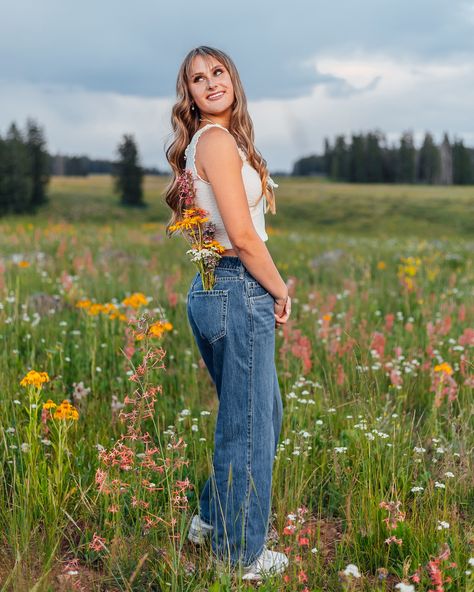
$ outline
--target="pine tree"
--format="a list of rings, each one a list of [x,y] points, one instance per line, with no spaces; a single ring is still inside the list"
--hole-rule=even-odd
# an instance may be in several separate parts
[[[41,205],[45,204],[48,200],[45,189],[50,179],[49,171],[50,167],[49,156],[46,149],[46,143],[42,130],[34,120],[29,118],[27,121],[26,144],[29,153],[30,165],[30,174],[32,182],[31,205],[33,209]]]
[[[400,146],[398,154],[398,168],[397,181],[403,183],[414,183],[416,179],[416,150],[414,144],[413,135],[411,131],[407,131],[402,134],[400,141]]]
[[[474,174],[472,168],[471,161],[468,149],[465,147],[462,139],[455,141],[452,148],[453,162],[453,184],[470,184],[474,179]]]
[[[433,140],[432,135],[428,132],[426,132],[423,144],[419,152],[418,177],[420,181],[432,184],[439,178],[440,166],[440,156],[439,151]]]
[[[3,167],[5,176],[2,191],[3,189],[5,197],[6,213],[24,213],[28,211],[30,207],[32,184],[30,173],[31,165],[28,151],[21,133],[15,124],[16,123],[12,123],[7,133],[3,148],[4,163]]]
[[[337,135],[333,151],[333,156],[330,175],[335,180],[348,181],[350,176],[350,156],[344,135]]]
[[[365,142],[366,149],[365,154],[366,178],[367,182],[379,182],[383,181],[383,166],[381,146],[378,143],[385,140],[380,132],[376,131],[377,132],[368,132]]]
[[[366,169],[365,148],[364,136],[361,134],[359,135],[352,135],[352,143],[350,149],[350,181],[355,182],[365,182],[367,179]]]
[[[329,140],[326,138],[324,138],[324,160],[325,172],[327,176],[331,176],[331,171],[332,151],[331,146]]]
[[[138,150],[133,135],[124,134],[122,142],[118,146],[117,151],[119,159],[116,165],[114,174],[115,186],[115,191],[119,193],[121,198],[122,205],[139,206],[144,206],[142,185],[143,177],[143,170],[139,163]]]
[[[0,135],[0,216],[4,215],[8,212],[10,205],[8,194],[7,162],[7,145],[6,141]]]

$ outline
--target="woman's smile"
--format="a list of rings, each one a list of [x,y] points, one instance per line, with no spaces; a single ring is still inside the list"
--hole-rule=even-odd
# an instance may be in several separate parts
[[[217,92],[212,94],[207,97],[208,99],[214,101],[220,99],[225,93],[225,91],[219,91]]]

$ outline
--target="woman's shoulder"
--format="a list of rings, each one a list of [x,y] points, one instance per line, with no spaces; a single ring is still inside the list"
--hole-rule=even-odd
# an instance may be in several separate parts
[[[217,129],[225,130],[229,135],[232,135],[227,128],[226,128],[220,124],[216,123],[210,123],[203,126],[204,127],[198,129],[193,135],[191,139],[190,143],[195,142],[196,142],[203,133],[203,132],[208,130],[212,128]]]
[[[215,128],[225,130],[228,134],[232,136],[228,129],[220,124],[216,123],[209,123],[204,126],[196,131],[192,136],[188,145],[185,150],[185,154],[186,156],[193,145],[195,151],[197,143],[203,132],[211,128]],[[218,135],[221,135],[221,132],[218,132]],[[215,134],[210,134],[213,135]]]
[[[208,145],[212,150],[216,149],[219,150],[220,148],[225,149],[232,147],[237,150],[242,157],[245,158],[245,153],[238,144],[236,139],[232,133],[225,127],[217,124],[212,124],[204,128],[204,127],[199,130],[200,134],[194,136],[193,141],[194,146],[196,146],[199,139],[204,138],[200,141]],[[203,135],[204,131],[208,132]]]

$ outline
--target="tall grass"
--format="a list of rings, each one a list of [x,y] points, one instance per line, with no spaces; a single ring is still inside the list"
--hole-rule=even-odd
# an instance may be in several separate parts
[[[474,189],[395,186],[355,186],[302,179],[279,179],[277,216],[267,216],[270,237],[267,244],[294,297],[291,321],[277,333],[276,360],[284,406],[284,425],[274,468],[272,522],[280,538],[273,548],[286,552],[291,561],[285,575],[269,579],[259,589],[270,591],[395,590],[400,581],[419,590],[474,591],[474,551],[473,414],[474,282],[472,229]],[[185,311],[187,290],[194,270],[186,258],[184,240],[163,237],[168,214],[159,197],[166,180],[147,178],[145,210],[122,210],[111,196],[109,178],[95,177],[85,180],[53,179],[51,204],[36,218],[7,218],[0,221],[0,342],[1,444],[0,517],[2,534],[0,580],[3,590],[224,590],[247,589],[236,577],[218,576],[210,559],[209,543],[198,548],[186,540],[187,527],[211,467],[217,397],[194,342]],[[78,420],[61,420],[43,406],[49,399],[58,406],[65,399],[78,410]],[[19,384],[30,370],[47,373],[50,380],[37,387]]]

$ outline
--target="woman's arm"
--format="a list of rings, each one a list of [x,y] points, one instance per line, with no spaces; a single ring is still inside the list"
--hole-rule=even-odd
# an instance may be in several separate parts
[[[256,232],[250,213],[241,171],[242,165],[242,159],[238,152],[236,142],[233,136],[224,130],[214,127],[207,130],[201,136],[196,148],[199,152],[199,161],[212,187],[220,214],[222,218],[229,239],[242,262],[251,275],[276,299],[283,304],[288,297],[288,290],[264,242]]]

